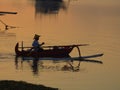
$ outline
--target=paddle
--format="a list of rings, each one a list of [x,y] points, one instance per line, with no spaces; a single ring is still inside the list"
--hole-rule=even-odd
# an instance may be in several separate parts
[[[41,46],[45,48],[50,47],[66,47],[70,46],[74,47],[79,46],[86,46],[90,44],[75,44],[71,45],[61,45],[49,46]]]
[[[88,46],[90,44],[74,44],[72,45],[59,45],[47,46],[42,46],[43,48],[47,48],[60,47],[73,47],[84,46]],[[21,46],[23,47],[18,47],[21,48],[33,48],[31,47],[25,47]],[[40,44],[40,46],[41,46],[41,45]]]

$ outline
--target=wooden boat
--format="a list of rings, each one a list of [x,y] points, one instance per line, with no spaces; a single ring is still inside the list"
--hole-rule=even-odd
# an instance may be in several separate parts
[[[43,48],[43,51],[36,52],[34,51],[30,51],[30,48],[33,48],[31,47],[23,47],[23,43],[21,48],[20,46],[19,48],[19,43],[17,43],[15,47],[15,50],[16,56],[20,56],[31,57],[56,57],[60,58],[65,57],[69,57],[70,52],[72,51],[74,47],[83,46],[85,46],[89,44],[85,44],[73,45],[66,45],[52,46],[45,46],[41,47]],[[27,50],[25,50],[25,48],[29,49]],[[21,49],[22,50],[19,49],[20,47]],[[79,48],[78,49],[79,51]]]

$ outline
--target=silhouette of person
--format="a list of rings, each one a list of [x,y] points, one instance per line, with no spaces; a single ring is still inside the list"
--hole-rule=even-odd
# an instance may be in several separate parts
[[[43,51],[43,48],[41,46],[46,43],[42,42],[40,45],[39,40],[40,35],[35,34],[34,39],[33,37],[34,40],[32,44],[33,48],[32,47],[33,51],[39,52],[37,51]]]

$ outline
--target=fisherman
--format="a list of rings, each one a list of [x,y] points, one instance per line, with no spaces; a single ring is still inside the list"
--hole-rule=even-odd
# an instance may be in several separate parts
[[[42,42],[41,45],[38,40],[39,40],[40,35],[35,34],[34,39],[33,37],[34,40],[32,44],[33,48],[33,51],[38,51],[36,52],[41,51],[43,51],[43,48],[41,46],[46,43]]]

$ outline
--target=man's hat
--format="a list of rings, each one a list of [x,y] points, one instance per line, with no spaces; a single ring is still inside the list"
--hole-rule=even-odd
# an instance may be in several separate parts
[[[41,36],[36,34],[35,33],[34,39],[39,38]]]

